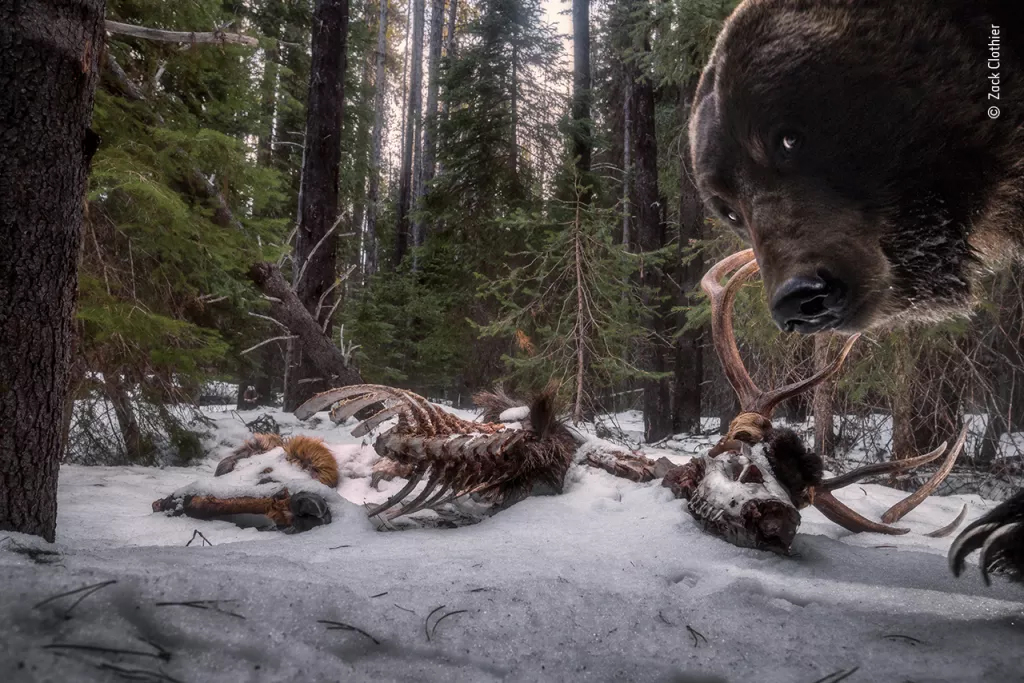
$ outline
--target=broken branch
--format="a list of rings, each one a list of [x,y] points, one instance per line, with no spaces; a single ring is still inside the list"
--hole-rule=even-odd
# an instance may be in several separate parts
[[[105,29],[107,33],[118,35],[126,35],[137,38],[154,41],[196,44],[237,44],[252,47],[258,47],[259,43],[256,38],[239,34],[220,31],[206,32],[193,32],[172,31],[127,24],[109,20],[105,20]]]

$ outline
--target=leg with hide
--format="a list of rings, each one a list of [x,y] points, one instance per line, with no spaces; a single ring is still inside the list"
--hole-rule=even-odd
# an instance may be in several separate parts
[[[172,496],[153,502],[153,512],[166,512],[174,516],[182,515],[201,520],[221,520],[235,523],[242,522],[239,526],[257,526],[263,528],[273,528],[301,532],[331,522],[330,511],[324,499],[314,494],[299,492],[293,495],[285,487],[270,496],[262,497],[253,496],[227,498],[199,495]],[[268,521],[260,524],[260,518]]]

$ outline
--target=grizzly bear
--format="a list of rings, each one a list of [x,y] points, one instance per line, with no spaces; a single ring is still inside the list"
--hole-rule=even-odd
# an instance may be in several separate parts
[[[982,273],[1024,253],[1024,1],[1015,0],[748,0],[740,4],[724,25],[695,92],[690,123],[692,163],[696,183],[712,215],[752,244],[761,268],[772,317],[781,330],[808,334],[826,330],[848,333],[911,321],[935,321],[969,312]],[[999,571],[1024,582],[1024,491],[969,526],[949,551],[952,570],[959,575],[967,553],[982,548],[982,572]]]

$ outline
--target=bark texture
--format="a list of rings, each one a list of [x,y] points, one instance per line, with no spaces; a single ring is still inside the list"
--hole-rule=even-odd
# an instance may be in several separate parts
[[[105,24],[105,29],[108,33],[132,36],[137,38],[156,41],[195,44],[201,43],[212,44],[238,44],[258,48],[259,42],[256,38],[234,33],[226,33],[221,31],[205,32],[183,31],[168,31],[107,20]]]
[[[422,203],[435,176],[436,166],[439,81],[444,11],[444,0],[431,0],[431,8],[428,58],[427,100],[423,128],[421,176],[417,186],[417,206],[422,209]],[[427,227],[419,217],[415,222],[414,233],[416,246],[422,246],[426,236]]]
[[[591,104],[590,28],[589,23],[590,0],[572,0],[572,11],[574,64],[573,81],[573,96],[571,114],[573,124],[572,133],[572,153],[576,161],[578,173],[581,181],[587,184],[592,162],[592,136],[590,128]],[[591,192],[588,187],[584,199],[589,204]]]
[[[405,125],[406,129],[403,146],[399,188],[398,216],[396,230],[394,265],[396,269],[401,263],[409,249],[411,234],[410,218],[413,193],[413,157],[422,102],[421,90],[422,80],[422,48],[424,28],[424,0],[414,0],[411,7],[413,27],[411,38],[411,49],[409,87]]]
[[[367,209],[364,239],[365,260],[364,273],[368,278],[377,272],[379,257],[377,222],[379,207],[380,173],[383,139],[383,118],[385,106],[386,82],[386,71],[385,66],[387,43],[388,0],[380,0],[377,45],[375,56],[374,107],[374,122],[372,136],[372,147],[366,203]]]
[[[51,542],[55,539],[57,479],[62,445],[62,419],[70,375],[78,256],[89,162],[98,140],[89,130],[103,40],[104,0],[24,0],[0,3],[0,203],[0,233],[4,243],[0,264],[0,505],[0,529],[39,535]]]
[[[331,311],[333,299],[324,295],[334,282],[336,275],[336,231],[332,233],[338,215],[341,144],[340,136],[344,101],[344,78],[346,66],[346,44],[349,16],[348,0],[318,0],[313,20],[312,54],[301,189],[299,200],[299,223],[294,252],[295,276],[295,294],[315,319],[320,321],[321,310]],[[315,363],[304,357],[305,347],[293,345],[289,347],[285,387],[284,410],[291,411],[316,392],[328,388],[324,378],[317,379]],[[331,327],[328,323],[325,330],[330,334]]]
[[[654,90],[653,83],[647,74],[641,72],[634,63],[626,69],[626,77],[632,81],[632,136],[634,165],[632,194],[636,220],[636,250],[641,253],[655,252],[666,245],[666,231],[658,185],[657,147]],[[667,366],[667,349],[664,341],[665,331],[664,302],[659,300],[662,284],[660,270],[651,263],[645,263],[642,269],[641,281],[645,291],[645,303],[652,312],[646,326],[652,332],[643,347],[643,370],[652,373],[665,373]],[[645,439],[648,443],[658,441],[672,434],[671,387],[668,377],[643,381]],[[644,50],[649,51],[651,45],[644,39]]]
[[[275,299],[271,307],[271,315],[287,327],[296,338],[293,343],[328,386],[334,387],[362,382],[358,370],[348,365],[348,360],[323,331],[322,326],[313,316],[289,285],[278,268],[272,263],[257,263],[250,269],[249,276],[264,294]]]
[[[703,258],[695,248],[703,236],[703,227],[705,219],[703,204],[695,184],[690,163],[689,141],[686,140],[679,150],[680,180],[678,259],[677,277],[680,290],[677,295],[681,307],[694,306],[698,303],[699,283],[705,269]],[[703,356],[704,328],[687,329],[690,314],[684,311],[677,315],[677,329],[683,330],[676,343],[675,379],[673,401],[673,429],[674,433],[699,431],[702,412],[702,388],[704,371]],[[680,99],[680,120],[688,120],[696,84],[695,80]]]

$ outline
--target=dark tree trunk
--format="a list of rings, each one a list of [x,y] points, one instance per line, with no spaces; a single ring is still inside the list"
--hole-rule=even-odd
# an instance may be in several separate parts
[[[395,257],[394,266],[398,268],[408,251],[411,237],[410,215],[412,207],[413,187],[413,152],[416,147],[415,141],[421,109],[422,61],[422,48],[424,28],[424,0],[413,0],[412,11],[413,26],[410,40],[411,46],[409,86],[401,169],[399,183],[399,196],[395,246]]]
[[[515,35],[513,35],[512,42],[511,69],[510,97],[511,101],[511,111],[509,153],[508,159],[510,173],[513,178],[517,174],[519,153],[518,140],[519,112],[518,97],[519,93],[518,70],[519,46]]]
[[[444,50],[445,59],[450,63],[455,59],[457,45],[455,33],[458,4],[458,0],[449,0],[445,31]],[[446,92],[441,107],[441,120],[447,120],[451,101],[450,93]]]
[[[422,209],[422,202],[435,176],[436,164],[438,112],[439,77],[442,43],[442,32],[444,24],[444,0],[431,0],[431,19],[428,50],[428,67],[427,100],[423,124],[423,157],[417,195],[417,206]],[[422,218],[418,218],[415,225],[416,245],[421,247],[426,236],[426,228]]]
[[[903,363],[892,399],[893,436],[892,455],[894,459],[904,459],[920,455],[938,446],[941,442],[955,439],[960,421],[960,398],[955,386],[945,377],[945,368],[935,367],[937,362],[936,353],[927,348],[918,352],[910,346],[911,342],[905,338],[899,350]]]
[[[578,180],[585,188],[584,203],[590,203],[591,193],[589,176],[592,162],[592,136],[590,127],[591,103],[590,25],[589,20],[590,0],[572,0],[572,9],[574,65],[573,96],[571,111],[572,125],[572,153],[577,165]]]
[[[653,83],[647,74],[641,73],[634,64],[626,70],[627,77],[632,78],[633,112],[633,124],[632,137],[635,166],[633,189],[633,204],[636,210],[636,244],[640,254],[657,251],[666,245],[666,227],[663,220],[658,184],[656,125]],[[662,313],[662,279],[659,269],[652,263],[643,263],[641,277],[645,301],[650,311],[647,323],[650,334],[643,347],[643,370],[652,373],[665,373],[668,368],[668,350],[665,343],[666,321]],[[671,382],[667,377],[643,381],[645,439],[648,443],[658,441],[672,434]],[[644,39],[644,50],[649,52],[650,44]]]
[[[323,294],[333,285],[336,275],[336,233],[332,233],[338,213],[341,140],[348,19],[348,0],[318,0],[313,20],[312,53],[302,178],[299,200],[299,222],[294,253],[294,288],[299,299],[316,320],[320,321],[322,298],[324,311],[330,311],[332,298]],[[284,410],[290,412],[315,393],[327,389],[326,377],[319,377],[313,363],[303,357],[303,349],[293,343],[290,347],[286,373]]]
[[[61,456],[63,417],[70,376],[79,246],[82,232],[84,197],[90,159],[98,141],[89,129],[103,43],[104,0],[24,0],[0,3],[0,165],[0,233],[3,239],[3,256],[0,260],[0,477],[0,529],[38,535],[52,542],[55,537],[58,468]]]
[[[375,55],[374,110],[374,124],[372,136],[372,147],[367,194],[367,213],[364,237],[365,263],[364,271],[366,276],[371,276],[377,272],[379,259],[377,221],[379,206],[380,169],[382,156],[384,101],[386,90],[386,71],[385,67],[387,43],[386,39],[388,11],[388,0],[380,0],[377,48]]]
[[[678,284],[680,288],[678,304],[682,307],[695,306],[699,301],[698,288],[705,268],[703,258],[696,246],[702,238],[705,218],[703,204],[694,182],[690,161],[689,140],[680,148],[679,250]],[[690,315],[685,310],[677,315],[678,330],[684,330],[676,342],[673,430],[677,433],[699,431],[702,410],[703,360],[704,328],[686,329]],[[680,120],[687,121],[696,85],[696,81],[683,92],[680,101]]]
[[[106,374],[103,381],[104,392],[109,400],[115,415],[124,445],[124,460],[130,464],[149,465],[154,463],[154,451],[152,443],[147,439],[138,421],[135,410],[128,389],[128,383],[120,376],[119,371]]]
[[[458,0],[449,0],[446,28],[445,47],[445,55],[449,60],[454,59],[456,52],[456,46],[455,33],[458,5]]]
[[[278,65],[280,58],[280,49],[276,42],[264,50],[264,71],[260,83],[260,98],[261,102],[260,115],[260,124],[261,130],[257,145],[257,161],[262,165],[268,166],[272,164],[275,139],[275,122],[277,115]],[[280,30],[275,22],[270,22],[265,26],[261,27],[261,31],[267,38],[277,38]]]

